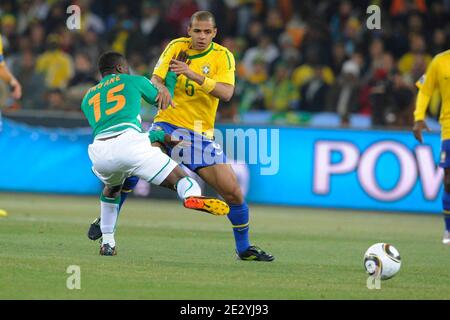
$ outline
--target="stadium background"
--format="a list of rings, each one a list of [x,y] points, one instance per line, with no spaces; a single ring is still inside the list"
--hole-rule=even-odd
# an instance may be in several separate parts
[[[280,129],[279,170],[276,175],[259,175],[261,165],[235,165],[250,203],[389,210],[439,212],[442,172],[435,168],[439,157],[439,133],[426,134],[425,145],[419,147],[410,133],[415,92],[414,83],[424,72],[433,55],[449,48],[450,1],[296,1],[292,0],[206,1],[183,0],[165,1],[19,1],[5,0],[0,3],[1,32],[7,64],[23,85],[24,97],[19,101],[10,100],[6,86],[0,83],[0,99],[4,122],[0,140],[0,191],[89,194],[98,194],[101,186],[91,173],[86,148],[90,140],[90,132],[80,112],[80,101],[85,92],[98,78],[95,66],[99,54],[108,49],[119,51],[128,57],[133,73],[149,76],[158,57],[169,40],[184,34],[191,14],[198,10],[210,10],[216,15],[218,30],[216,41],[225,45],[234,53],[237,63],[237,85],[233,101],[219,104],[218,129],[237,128]],[[367,8],[371,3],[381,6],[381,30],[366,29]],[[71,3],[81,7],[81,30],[68,30],[66,9]],[[433,130],[438,131],[439,96],[435,95],[429,108],[428,121]],[[144,105],[143,118],[150,124],[156,108]],[[153,188],[149,197],[166,197],[170,194]],[[135,194],[147,196],[149,190],[142,184]],[[283,192],[278,198],[270,197],[281,185]],[[347,169],[333,173],[330,168],[338,169],[341,164]]]

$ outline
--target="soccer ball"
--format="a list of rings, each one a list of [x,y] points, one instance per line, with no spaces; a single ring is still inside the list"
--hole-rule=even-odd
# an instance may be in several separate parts
[[[385,243],[376,243],[369,248],[365,253],[364,258],[364,265],[366,272],[372,276],[378,277],[382,280],[386,280],[391,278],[400,271],[401,263],[401,258],[399,252],[396,248],[389,244]]]

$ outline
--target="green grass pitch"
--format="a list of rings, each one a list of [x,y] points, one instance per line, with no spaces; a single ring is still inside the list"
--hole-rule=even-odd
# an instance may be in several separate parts
[[[276,260],[271,263],[236,261],[234,253],[234,241],[228,219],[185,209],[177,202],[146,199],[129,199],[121,214],[116,234],[118,255],[114,257],[102,257],[98,255],[99,243],[88,240],[86,233],[89,223],[98,215],[98,198],[1,193],[0,208],[7,210],[10,215],[0,219],[0,299],[258,299],[450,299],[450,247],[440,244],[444,222],[439,215],[425,215],[342,211],[296,208],[251,206],[251,242],[276,255]],[[381,282],[381,290],[369,290],[366,286],[367,276],[363,268],[362,258],[366,249],[375,242],[388,242],[397,247],[403,257],[402,270],[392,279]],[[69,265],[78,265],[81,271],[81,290],[69,290],[66,286]]]

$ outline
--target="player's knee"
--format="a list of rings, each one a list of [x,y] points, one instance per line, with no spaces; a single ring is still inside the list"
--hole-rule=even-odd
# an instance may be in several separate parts
[[[222,195],[224,199],[228,204],[232,204],[237,205],[241,204],[244,202],[244,198],[239,185],[237,185],[230,189],[229,191]]]

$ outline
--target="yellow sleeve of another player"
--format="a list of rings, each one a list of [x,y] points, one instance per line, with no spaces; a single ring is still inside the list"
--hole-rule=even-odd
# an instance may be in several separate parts
[[[177,39],[172,41],[167,45],[167,46],[161,55],[154,69],[153,74],[158,76],[163,79],[165,79],[168,71],[170,62],[173,57],[176,56],[181,49],[181,44],[187,41],[185,41]]]
[[[419,90],[416,101],[416,107],[414,113],[414,121],[420,121],[424,120],[426,115],[426,111],[428,107],[431,96],[429,96],[425,94],[420,90]]]
[[[235,60],[233,54],[226,50],[217,61],[218,66],[218,70],[217,74],[212,78],[217,81],[217,82],[229,84],[234,86],[235,84]]]
[[[419,90],[424,94],[430,96],[432,96],[434,91],[437,86],[437,78],[438,62],[435,57],[430,64],[424,76],[421,77],[418,82],[419,84]]]
[[[423,74],[416,82],[415,84],[418,89],[421,89],[425,80],[425,74]]]
[[[425,119],[426,113],[430,99],[434,91],[437,86],[437,61],[435,57],[427,69],[426,74],[421,77],[416,83],[416,85],[419,89],[416,101],[416,107],[414,113],[414,121],[420,121]]]
[[[3,47],[2,38],[0,34],[0,65],[3,65],[5,62],[4,63]]]

